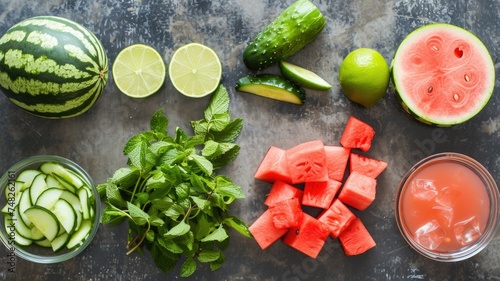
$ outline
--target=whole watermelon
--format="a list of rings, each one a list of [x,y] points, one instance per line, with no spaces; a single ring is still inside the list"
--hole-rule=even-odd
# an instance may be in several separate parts
[[[66,118],[79,115],[87,111],[95,102],[102,93],[108,78],[108,59],[102,45],[93,33],[81,25],[65,18],[50,16],[39,16],[27,19],[12,26],[0,39],[0,90],[15,104],[33,114],[47,118]]]

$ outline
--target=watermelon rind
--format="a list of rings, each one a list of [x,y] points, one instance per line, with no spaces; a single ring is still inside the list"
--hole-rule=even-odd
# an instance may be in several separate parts
[[[462,124],[478,114],[486,105],[490,99],[493,93],[495,82],[495,70],[493,61],[488,50],[481,40],[472,33],[460,27],[451,24],[443,23],[432,23],[418,28],[411,32],[400,44],[394,55],[391,65],[391,76],[395,91],[396,97],[405,111],[421,122],[427,124],[442,127],[449,127],[455,125]],[[429,104],[424,101],[417,102],[417,99],[412,98],[410,93],[405,90],[403,78],[409,79],[410,75],[403,70],[403,65],[418,56],[411,56],[419,45],[414,45],[423,39],[434,40],[436,37],[445,36],[451,37],[461,44],[465,44],[466,48],[470,48],[474,61],[466,66],[474,65],[472,70],[477,70],[481,75],[477,88],[471,88],[470,92],[465,93],[466,97],[463,108],[458,102],[455,109],[445,106],[442,108],[433,108],[433,112],[426,111],[424,107],[431,107],[430,102]],[[416,85],[420,83],[422,86],[422,81],[432,76],[434,70],[442,70],[437,67],[429,71],[424,71],[415,75],[412,79]],[[465,79],[470,79],[477,78],[478,75],[474,76],[474,72],[462,74]],[[450,86],[449,81],[455,82],[452,80],[448,80],[437,86],[447,89]],[[448,44],[452,45],[454,41],[442,39],[445,47]],[[428,59],[428,54],[423,53],[416,55],[421,55],[424,60]],[[442,97],[448,94],[454,95],[453,93],[442,93]],[[448,71],[452,68],[442,69]],[[434,88],[429,88],[429,93]],[[440,92],[434,89],[435,93]],[[442,76],[447,79],[450,77]]]
[[[75,22],[61,17],[51,16],[39,16],[26,19],[12,26],[0,39],[0,89],[14,104],[35,115],[47,118],[67,118],[77,116],[89,110],[100,96],[103,91],[108,79],[108,59],[102,44],[94,34],[86,28]]]

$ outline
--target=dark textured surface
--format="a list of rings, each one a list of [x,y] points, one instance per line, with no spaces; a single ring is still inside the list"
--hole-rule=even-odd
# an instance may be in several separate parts
[[[490,51],[498,73],[500,50],[500,0],[471,1],[457,0],[411,1],[407,0],[371,1],[313,1],[324,13],[327,25],[319,37],[290,60],[316,72],[332,84],[334,88],[327,92],[308,91],[307,103],[301,107],[236,92],[233,87],[238,78],[250,72],[243,65],[241,54],[251,38],[293,1],[288,0],[274,1],[257,1],[85,0],[46,0],[35,4],[27,0],[1,0],[0,5],[0,34],[19,21],[35,15],[58,15],[77,21],[92,30],[106,47],[111,64],[121,48],[133,43],[144,43],[155,47],[168,63],[175,49],[184,44],[195,41],[211,47],[218,53],[223,65],[223,83],[230,92],[232,116],[245,119],[244,129],[238,141],[242,148],[240,155],[233,164],[222,171],[243,187],[246,197],[232,205],[232,212],[250,224],[264,211],[263,201],[270,185],[253,179],[253,174],[262,156],[270,145],[288,148],[303,141],[321,139],[327,144],[338,145],[340,136],[349,115],[354,115],[372,125],[376,131],[374,143],[367,155],[389,162],[389,168],[379,177],[377,199],[365,212],[358,213],[377,243],[377,247],[358,257],[345,257],[337,241],[329,239],[318,258],[313,260],[279,242],[263,252],[254,241],[234,233],[224,266],[214,272],[203,266],[190,280],[475,280],[500,278],[500,238],[495,238],[485,250],[469,260],[455,263],[436,263],[421,257],[409,248],[400,235],[394,220],[393,199],[398,182],[406,170],[420,158],[437,152],[450,151],[462,152],[476,159],[488,168],[496,180],[500,180],[500,121],[498,115],[500,96],[498,85],[491,100],[481,113],[465,124],[452,128],[435,128],[419,123],[403,112],[390,89],[384,99],[370,110],[349,102],[340,90],[337,77],[340,63],[346,54],[357,47],[369,47],[379,50],[389,62],[401,40],[416,27],[433,22],[447,22],[466,28],[478,36]],[[1,94],[0,145],[0,171],[4,172],[14,163],[28,156],[40,154],[54,154],[70,158],[88,170],[97,183],[104,182],[116,169],[125,165],[122,146],[129,137],[148,128],[150,116],[159,108],[163,108],[173,125],[189,129],[189,120],[198,120],[209,99],[190,99],[176,92],[168,79],[160,92],[146,99],[136,100],[119,93],[111,79],[103,95],[89,112],[81,116],[66,120],[47,120],[32,116],[19,109]],[[155,268],[149,255],[125,255],[126,224],[115,228],[102,225],[93,243],[79,256],[62,264],[40,265],[16,259],[16,273],[9,273],[5,248],[0,246],[0,280],[179,280],[178,269],[166,275]],[[264,72],[277,72],[277,67],[271,67]]]

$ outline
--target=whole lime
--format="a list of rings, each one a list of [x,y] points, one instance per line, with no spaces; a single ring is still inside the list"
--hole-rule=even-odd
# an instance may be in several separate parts
[[[378,51],[368,48],[358,48],[347,55],[344,59],[339,70],[339,79],[340,85],[345,95],[351,100],[368,108],[376,104],[385,94],[387,90],[390,78],[390,72],[389,67],[384,57]]]

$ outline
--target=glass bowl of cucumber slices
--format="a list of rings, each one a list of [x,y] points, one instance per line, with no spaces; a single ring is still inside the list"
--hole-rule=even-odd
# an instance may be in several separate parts
[[[72,161],[62,157],[50,155],[41,155],[27,158],[15,164],[6,171],[0,179],[0,202],[1,216],[0,239],[7,249],[8,260],[14,262],[17,257],[37,263],[58,263],[72,258],[79,254],[90,244],[98,229],[101,210],[101,204],[99,196],[92,179],[84,169]]]

